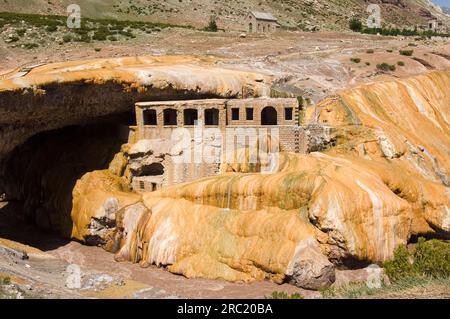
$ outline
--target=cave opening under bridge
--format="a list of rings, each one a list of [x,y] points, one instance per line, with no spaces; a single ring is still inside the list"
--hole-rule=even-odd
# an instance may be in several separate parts
[[[3,159],[0,168],[0,192],[6,196],[0,204],[0,238],[5,238],[45,250],[54,248],[62,244],[70,238],[72,226],[71,214],[72,206],[72,192],[77,180],[87,173],[96,170],[107,169],[114,156],[128,140],[129,126],[135,124],[135,116],[133,112],[125,112],[88,120],[81,125],[67,126],[59,129],[38,133],[16,148]]]

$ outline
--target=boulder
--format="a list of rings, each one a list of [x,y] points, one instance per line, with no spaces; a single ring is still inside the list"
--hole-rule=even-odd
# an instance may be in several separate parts
[[[287,280],[289,283],[301,288],[307,289],[318,290],[330,287],[334,282],[336,278],[335,273],[335,266],[322,254],[316,241],[312,238],[300,242],[296,248],[295,254],[288,267],[286,275]]]

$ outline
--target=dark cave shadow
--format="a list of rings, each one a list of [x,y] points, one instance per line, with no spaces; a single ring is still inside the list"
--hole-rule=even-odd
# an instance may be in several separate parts
[[[23,216],[22,211],[22,202],[0,202],[0,238],[9,240],[33,247],[43,251],[50,251],[56,249],[69,243],[69,239],[62,238],[59,234],[48,230],[41,229],[32,223],[21,218]]]
[[[0,189],[3,184],[5,189],[0,190],[0,196],[4,192],[8,201],[0,202],[0,237],[34,247],[44,251],[49,251],[65,245],[70,242],[72,223],[70,215],[72,208],[72,191],[77,181],[85,174],[92,171],[106,169],[116,153],[120,151],[121,145],[127,142],[128,132],[123,130],[131,124],[134,117],[132,113],[123,113],[87,121],[82,125],[67,126],[60,129],[39,133],[14,149],[4,163],[0,174]]]

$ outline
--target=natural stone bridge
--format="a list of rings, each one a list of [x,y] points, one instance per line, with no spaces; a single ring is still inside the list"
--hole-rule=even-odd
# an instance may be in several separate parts
[[[257,73],[243,72],[215,67],[214,60],[188,57],[143,57],[62,63],[37,67],[22,77],[0,81],[0,192],[5,192],[9,199],[24,201],[25,216],[42,227],[53,229],[84,242],[98,244],[115,253],[117,259],[138,262],[144,267],[153,264],[167,266],[170,271],[190,277],[220,278],[233,281],[270,280],[316,289],[328,286],[334,279],[334,266],[351,266],[360,263],[381,262],[391,257],[395,248],[420,235],[449,238],[450,224],[448,181],[450,138],[449,117],[449,71],[432,72],[412,78],[375,83],[343,91],[336,96],[304,110],[304,124],[317,145],[327,145],[326,149],[308,149],[307,154],[281,153],[279,167],[270,174],[261,174],[251,166],[222,162],[220,175],[162,188],[153,192],[138,194],[129,190],[135,145],[128,145],[129,127],[135,125],[134,103],[149,101],[258,98],[270,95],[271,78]],[[333,131],[333,139],[327,144],[315,135],[325,125]]]

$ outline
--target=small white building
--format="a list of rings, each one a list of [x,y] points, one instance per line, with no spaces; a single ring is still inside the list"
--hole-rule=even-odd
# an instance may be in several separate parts
[[[438,28],[439,24],[438,26],[438,21],[436,20],[429,20],[428,23],[428,30],[430,31],[437,32]]]
[[[448,29],[446,25],[442,21],[435,18],[436,19],[433,19],[429,20],[425,29],[427,31],[431,31],[441,33],[447,33],[448,31]]]
[[[249,33],[268,33],[277,31],[280,26],[277,19],[272,14],[268,13],[252,11],[248,14],[246,19],[245,24]]]

